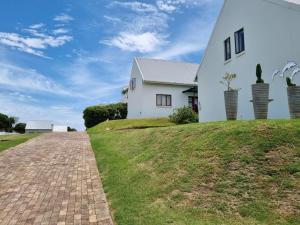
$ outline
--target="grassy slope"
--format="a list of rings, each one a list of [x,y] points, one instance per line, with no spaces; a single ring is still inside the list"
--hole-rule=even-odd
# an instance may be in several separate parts
[[[101,124],[89,130],[90,137],[104,185],[116,222],[120,225],[146,225],[185,224],[189,225],[216,224],[300,224],[300,121],[272,121],[224,122],[155,128],[140,130],[118,130],[119,124],[121,128],[147,123],[157,124],[157,121],[115,121]],[[162,120],[159,124],[171,125]]]
[[[12,147],[13,147],[27,141],[32,138],[37,136],[37,134],[22,134],[18,135],[6,135],[0,136],[0,152]]]

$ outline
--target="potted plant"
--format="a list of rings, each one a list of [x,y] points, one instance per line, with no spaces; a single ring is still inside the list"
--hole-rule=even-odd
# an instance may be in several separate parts
[[[251,101],[253,104],[255,119],[267,119],[268,115],[268,108],[269,102],[274,101],[271,99],[269,99],[269,89],[270,85],[266,83],[265,84],[262,78],[262,72],[261,65],[257,63],[256,69],[256,73],[257,79],[256,84],[252,84],[252,95],[253,99]]]
[[[235,120],[237,119],[238,101],[238,93],[239,89],[235,89],[231,87],[231,82],[236,78],[236,74],[230,73],[226,73],[222,80],[221,79],[220,83],[226,86],[226,91],[224,91],[225,107],[226,112],[227,120]]]
[[[296,86],[298,85],[292,83],[292,79],[289,77],[286,78],[287,86],[288,86],[287,89],[288,101],[290,116],[293,120],[294,119],[300,118],[300,86]]]

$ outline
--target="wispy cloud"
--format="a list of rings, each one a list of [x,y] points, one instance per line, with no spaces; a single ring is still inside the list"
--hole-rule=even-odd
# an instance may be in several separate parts
[[[65,90],[65,88],[61,86],[54,81],[42,74],[41,74],[34,70],[17,66],[9,63],[4,63],[0,62],[0,86],[1,86],[16,92],[24,91],[31,92],[44,92],[53,94],[58,95],[72,96],[75,94],[69,92]]]
[[[128,33],[126,32],[121,32],[118,36],[111,39],[111,40],[104,41],[100,42],[109,46],[114,46],[126,51],[138,52],[145,53],[152,52],[158,49],[158,48],[166,43],[165,38],[165,37],[156,33],[148,32],[143,33],[139,34]]]
[[[59,28],[54,30],[53,29],[53,34],[57,35],[61,34],[65,34],[69,33],[69,30],[65,28]]]
[[[111,7],[114,6],[118,6],[131,9],[132,10],[138,12],[156,12],[157,10],[157,9],[154,5],[141,2],[136,1],[128,2],[113,1],[109,6]]]
[[[52,34],[47,33],[47,29],[45,28],[45,24],[40,23],[38,24],[34,24],[22,30],[26,34],[7,32],[0,32],[0,44],[34,55],[46,58],[51,58],[46,55],[44,51],[49,47],[55,48],[63,45],[73,40],[73,37],[66,34],[70,31],[65,28],[59,28],[52,31],[55,36],[51,35]]]
[[[28,27],[31,29],[39,29],[45,26],[45,24],[41,23],[37,23],[39,24],[34,24]]]
[[[74,20],[74,18],[67,14],[63,13],[62,13],[59,15],[55,16],[53,20],[59,22],[64,23],[68,23],[73,20]]]

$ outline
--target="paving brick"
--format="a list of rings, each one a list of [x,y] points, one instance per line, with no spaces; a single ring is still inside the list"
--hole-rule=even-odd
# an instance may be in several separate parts
[[[113,224],[110,215],[106,199],[98,172],[94,156],[89,141],[87,133],[57,133],[45,134],[13,148],[0,154],[0,225],[49,225],[102,224],[109,225]]]

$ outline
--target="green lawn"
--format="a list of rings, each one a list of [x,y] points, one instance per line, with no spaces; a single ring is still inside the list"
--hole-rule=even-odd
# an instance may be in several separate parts
[[[13,147],[27,141],[32,138],[37,136],[37,134],[18,134],[14,135],[1,135],[0,138],[0,152],[12,147]]]
[[[275,225],[288,224],[300,224],[300,120],[224,122],[209,123],[175,126],[163,120],[129,120],[106,122],[88,130],[107,196],[116,222],[120,225],[189,225],[222,224],[226,225],[263,224]],[[155,126],[155,128],[140,129],[148,126]],[[157,128],[156,125],[168,127]]]

